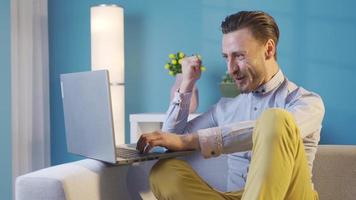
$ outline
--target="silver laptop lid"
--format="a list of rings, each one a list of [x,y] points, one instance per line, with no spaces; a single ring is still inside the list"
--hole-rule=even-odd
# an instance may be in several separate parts
[[[108,70],[100,70],[98,71],[81,72],[64,74],[60,75],[65,126],[66,133],[67,147],[69,152],[96,159],[114,163],[116,162],[113,124],[111,103]]]

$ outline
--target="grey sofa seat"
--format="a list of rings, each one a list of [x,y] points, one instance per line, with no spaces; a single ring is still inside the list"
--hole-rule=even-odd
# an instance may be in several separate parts
[[[15,195],[17,200],[44,200],[48,199],[55,200],[96,200],[101,199],[105,200],[118,199],[154,199],[148,185],[148,174],[155,161],[144,162],[131,166],[116,166],[90,159],[83,160],[47,168],[21,176],[16,179],[15,190]],[[313,175],[313,182],[320,195],[320,200],[333,200],[337,199],[350,200],[355,199],[356,195],[356,146],[319,145],[318,152],[314,164]],[[201,176],[211,185],[215,188],[222,191],[226,191],[227,177],[227,167],[226,156],[210,159],[203,159],[198,152],[196,154],[183,158],[188,161],[197,172]]]
[[[334,200],[338,199],[343,200],[352,200],[356,199],[356,146],[328,145],[320,145],[317,154],[313,169],[313,181],[316,189],[319,193],[320,200]]]

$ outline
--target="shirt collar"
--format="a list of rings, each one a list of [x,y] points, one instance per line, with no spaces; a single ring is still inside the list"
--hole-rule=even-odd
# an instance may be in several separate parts
[[[262,95],[267,93],[278,87],[284,80],[285,79],[284,75],[280,69],[272,78],[271,80],[270,80],[266,83],[258,88],[254,91],[251,93],[260,94]]]

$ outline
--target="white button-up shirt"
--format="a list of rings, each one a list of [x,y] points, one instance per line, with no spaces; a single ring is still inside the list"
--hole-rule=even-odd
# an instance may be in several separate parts
[[[219,102],[213,106],[206,112],[191,121],[187,121],[189,113],[189,108],[191,93],[181,93],[177,92],[167,112],[166,120],[161,130],[179,134],[194,133],[198,133],[201,153],[206,157],[217,156],[223,153],[228,155],[228,163],[229,169],[227,186],[229,191],[234,191],[243,189],[246,181],[249,165],[251,160],[252,138],[252,133],[256,120],[265,109],[272,108],[282,108],[292,113],[300,130],[300,133],[303,140],[310,170],[312,165],[320,138],[321,125],[324,114],[324,106],[320,96],[301,87],[297,86],[286,78],[280,69],[279,72],[269,81],[253,92],[241,94],[234,98],[221,98]]]

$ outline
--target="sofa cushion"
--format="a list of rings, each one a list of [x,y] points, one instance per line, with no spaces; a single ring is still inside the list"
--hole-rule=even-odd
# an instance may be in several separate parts
[[[319,145],[317,154],[314,162],[313,173],[313,180],[315,187],[319,194],[320,200],[331,200],[340,199],[347,200],[356,199],[356,146],[338,145]]]

